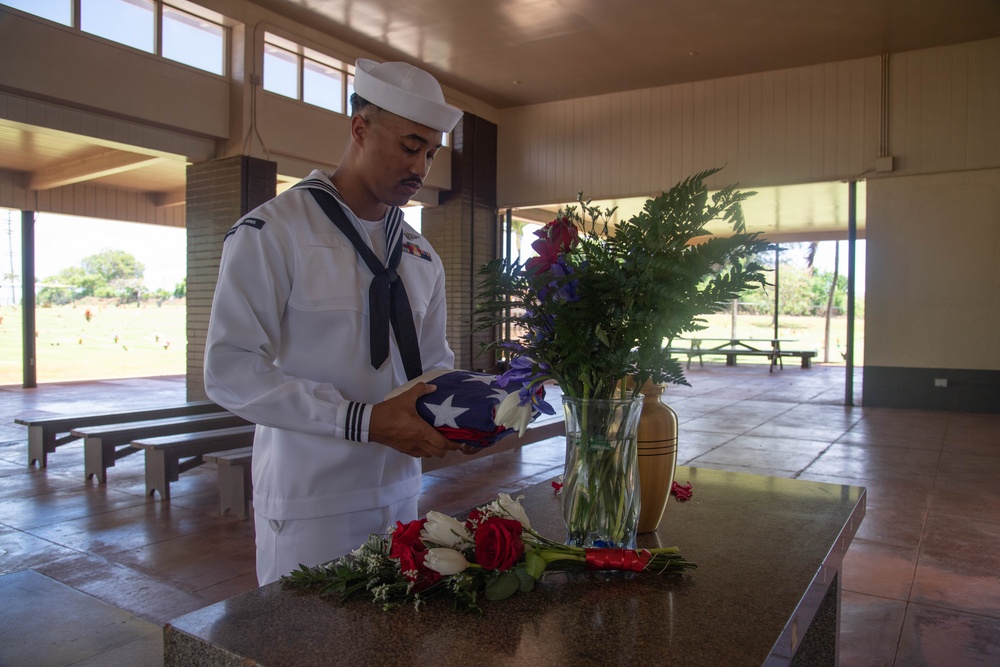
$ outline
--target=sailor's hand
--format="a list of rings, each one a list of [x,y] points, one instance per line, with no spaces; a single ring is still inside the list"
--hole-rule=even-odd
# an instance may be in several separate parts
[[[416,406],[417,399],[436,390],[435,386],[421,382],[399,395],[372,406],[369,427],[369,441],[382,444],[414,457],[443,457],[447,452],[464,448],[461,444],[447,439],[417,414]]]

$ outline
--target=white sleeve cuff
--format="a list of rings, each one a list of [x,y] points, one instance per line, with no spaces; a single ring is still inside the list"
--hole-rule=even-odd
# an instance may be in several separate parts
[[[371,405],[365,403],[350,401],[343,401],[338,409],[337,424],[343,427],[343,439],[363,443],[369,442],[369,429],[371,413]]]

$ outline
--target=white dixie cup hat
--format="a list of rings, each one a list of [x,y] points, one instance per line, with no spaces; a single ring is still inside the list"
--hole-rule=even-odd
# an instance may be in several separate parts
[[[412,121],[445,133],[452,131],[464,113],[461,110],[446,103],[441,87],[435,78],[425,71],[407,63],[397,62],[378,63],[372,60],[361,58],[356,61],[354,89],[358,96],[385,110]]]

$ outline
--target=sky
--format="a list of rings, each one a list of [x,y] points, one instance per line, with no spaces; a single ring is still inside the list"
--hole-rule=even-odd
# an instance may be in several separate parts
[[[44,213],[37,213],[35,225],[35,272],[40,283],[66,268],[80,265],[82,259],[106,249],[121,250],[128,252],[144,265],[144,283],[149,290],[163,289],[171,293],[186,274],[186,229],[138,223],[123,222]],[[0,210],[0,275],[5,276],[11,273],[21,276],[20,212]],[[0,291],[0,303],[10,303],[9,281],[4,279],[5,290]]]

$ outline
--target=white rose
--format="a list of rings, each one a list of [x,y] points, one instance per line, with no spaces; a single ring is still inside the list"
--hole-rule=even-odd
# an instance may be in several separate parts
[[[426,516],[426,521],[420,533],[421,540],[439,545],[443,547],[455,547],[473,544],[473,538],[463,523],[450,516],[434,511],[429,511]]]
[[[461,572],[469,566],[468,562],[460,552],[447,548],[432,548],[427,551],[424,560],[424,565],[428,568],[437,572],[443,575],[453,575]]]
[[[518,499],[513,499],[508,493],[501,493],[493,505],[498,509],[512,518],[516,520],[526,529],[530,529],[530,523],[527,515],[520,503]]]
[[[512,429],[517,430],[519,436],[523,435],[531,419],[532,413],[532,407],[530,403],[523,405],[519,404],[520,398],[518,392],[514,392],[509,394],[500,404],[497,409],[494,421],[499,426]]]

